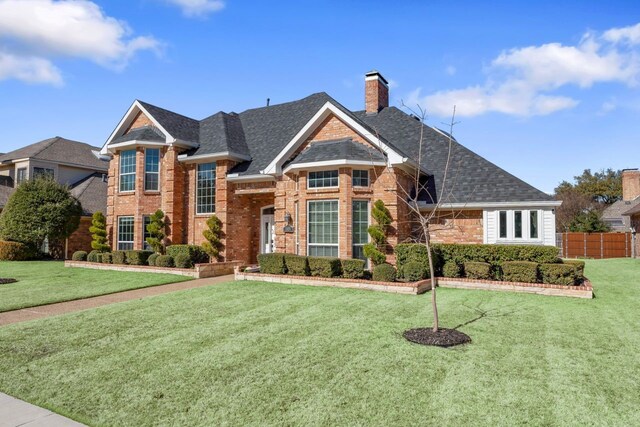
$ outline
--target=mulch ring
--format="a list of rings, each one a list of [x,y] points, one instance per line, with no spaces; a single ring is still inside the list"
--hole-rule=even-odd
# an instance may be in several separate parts
[[[5,284],[13,283],[17,282],[17,280],[12,278],[0,278],[0,285]]]
[[[471,338],[467,335],[455,329],[440,328],[437,332],[434,332],[432,328],[417,328],[406,330],[403,334],[404,338],[411,342],[419,344],[443,347],[449,347],[469,343],[471,342]]]

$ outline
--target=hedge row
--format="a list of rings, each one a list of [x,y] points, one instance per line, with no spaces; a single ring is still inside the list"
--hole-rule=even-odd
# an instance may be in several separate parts
[[[584,279],[583,273],[584,267],[584,261],[573,261],[569,262],[549,263],[540,264],[528,261],[505,261],[497,268],[488,263],[482,262],[465,262],[462,267],[453,262],[446,263],[443,272],[443,276],[452,278],[463,277],[482,280],[498,280],[514,282],[535,283],[566,285],[580,285]]]
[[[315,257],[310,257],[288,254],[273,253],[257,255],[261,273],[270,274],[284,274],[304,276],[327,277],[340,277],[357,279],[365,277],[365,261],[357,259],[346,259]]]
[[[110,253],[103,253],[96,251],[92,251],[88,253],[84,251],[77,251],[72,256],[72,260],[77,261],[85,261],[121,265],[136,265],[140,266],[145,265],[163,267],[192,268],[197,263],[205,263],[209,262],[209,257],[200,246],[192,245],[173,245],[166,248],[167,254],[163,255],[144,250],[114,251]]]

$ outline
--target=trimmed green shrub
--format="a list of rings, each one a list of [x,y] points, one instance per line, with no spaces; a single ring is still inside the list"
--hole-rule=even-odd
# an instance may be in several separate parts
[[[97,256],[100,252],[96,250],[92,250],[87,256],[87,261],[90,262],[99,262],[97,258]]]
[[[411,261],[418,262],[426,268],[426,277],[429,277],[429,264],[427,248],[424,244],[399,244],[394,249],[396,256],[396,263],[398,271],[398,277],[408,279],[405,274],[404,265]],[[435,272],[439,271],[442,263],[439,254],[432,249],[432,254]]]
[[[214,214],[206,221],[207,229],[203,230],[203,235],[206,240],[202,245],[203,250],[213,259],[218,259],[221,249],[223,249],[223,244],[221,239],[223,235],[221,220]]]
[[[0,241],[0,260],[7,261],[22,261],[34,258],[36,254],[26,245],[18,242],[8,241]]]
[[[92,216],[92,226],[88,229],[92,233],[92,237],[91,248],[100,252],[106,252],[110,250],[110,247],[108,243],[106,225],[106,219],[102,212],[97,211]]]
[[[174,267],[174,259],[172,256],[168,255],[159,255],[156,259],[155,265],[158,267]]]
[[[139,250],[130,250],[126,252],[126,262],[130,265],[147,265],[149,256],[153,254],[153,251]]]
[[[528,261],[540,263],[553,263],[559,261],[559,253],[558,248],[549,246],[521,245],[497,245],[475,244],[434,244],[432,249],[442,257],[442,262],[454,261],[462,264],[469,261],[476,262],[486,262],[491,264],[497,266],[506,261]]]
[[[87,261],[87,257],[88,255],[86,251],[77,251],[73,253],[72,258],[73,261]]]
[[[283,253],[270,253],[268,254],[262,254],[258,255],[258,261],[260,268],[260,272],[266,274],[286,274],[287,271]]]
[[[463,273],[461,265],[453,261],[449,261],[443,264],[442,271],[443,277],[452,278],[457,278],[462,277]]]
[[[189,257],[193,264],[204,263],[209,263],[209,256],[202,247],[195,245],[190,245],[182,244],[180,245],[171,245],[166,248],[166,254],[171,256],[175,259],[176,256],[180,254],[184,254]]]
[[[113,264],[122,265],[126,264],[127,262],[126,251],[116,251],[112,252],[112,260]]]
[[[99,263],[103,263],[103,254],[99,252],[95,255],[95,257],[96,261],[94,262]]]
[[[543,283],[547,284],[568,285],[574,285],[576,282],[576,266],[569,264],[563,264],[556,263],[552,264],[541,264],[539,267],[540,275]]]
[[[304,276],[309,276],[310,272],[309,265],[307,257],[303,256],[296,255],[290,254],[285,254],[284,259],[287,271],[287,274],[291,275]]]
[[[108,252],[106,253],[102,253],[102,263],[107,264],[112,264],[112,253],[108,253]]]
[[[164,252],[164,240],[166,236],[165,230],[166,228],[166,222],[164,221],[165,213],[159,209],[149,217],[150,221],[145,230],[149,236],[145,241],[153,251],[160,254]]]
[[[487,280],[492,280],[492,269],[491,264],[484,262],[473,262],[465,262],[464,265],[465,276],[470,279]]]
[[[340,259],[341,264],[342,274],[343,278],[356,279],[360,279],[364,277],[365,271],[366,261],[359,259]]]
[[[502,280],[506,281],[515,282],[534,283],[538,282],[538,263],[527,261],[506,261],[501,264],[502,272]]]
[[[154,253],[150,255],[147,261],[148,265],[150,266],[154,266],[156,265],[156,261],[159,255],[161,254],[155,253]]]
[[[373,270],[372,280],[376,281],[387,282],[395,282],[397,274],[394,266],[385,263],[385,264],[376,265]]]
[[[420,262],[411,260],[404,265],[402,271],[402,276],[406,281],[414,282],[426,279],[429,275],[429,271],[428,264],[426,265]]]
[[[193,263],[189,256],[187,254],[181,253],[174,257],[174,261],[175,267],[180,268],[188,269],[193,267]]]
[[[311,276],[322,277],[336,277],[341,275],[341,264],[340,259],[336,258],[318,257],[308,257],[309,268]]]
[[[564,259],[566,260],[562,260],[563,264],[572,265],[575,267],[576,281],[576,283],[580,283],[585,280],[584,279],[584,274],[585,262],[580,260],[572,260]]]
[[[392,221],[391,215],[385,204],[382,200],[375,200],[371,209],[371,215],[377,223],[368,227],[368,232],[371,237],[372,242],[365,244],[363,248],[364,255],[371,260],[374,265],[384,264],[386,261],[387,235],[388,229]]]

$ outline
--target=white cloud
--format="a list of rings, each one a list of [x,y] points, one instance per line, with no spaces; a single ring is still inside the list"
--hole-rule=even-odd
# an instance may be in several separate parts
[[[219,11],[223,9],[225,5],[224,1],[220,0],[167,0],[168,2],[179,6],[182,10],[185,16],[192,17],[201,17],[211,13]]]
[[[0,43],[12,47],[13,56],[20,57],[23,62],[35,58],[50,62],[53,57],[65,56],[90,60],[100,65],[119,70],[123,69],[138,51],[149,50],[159,54],[161,45],[154,37],[131,37],[132,31],[126,23],[104,14],[100,7],[91,1],[85,0],[0,0]]]
[[[617,103],[613,100],[608,100],[610,101],[605,101],[602,105],[598,113],[598,115],[605,115],[613,111],[617,108]]]
[[[640,72],[640,52],[620,49],[614,44],[619,41],[640,39],[640,25],[610,30],[599,36],[593,33],[586,33],[577,45],[569,46],[553,43],[514,49],[503,52],[489,64],[487,80],[482,84],[460,89],[442,91],[422,96],[419,90],[409,93],[407,105],[419,103],[432,114],[446,116],[450,114],[454,105],[459,116],[475,116],[491,112],[520,116],[546,115],[558,111],[575,107],[580,101],[553,92],[565,86],[572,85],[585,89],[597,83],[614,82],[633,87],[637,85]]]
[[[451,76],[455,75],[457,71],[456,67],[450,65],[445,68],[445,70],[446,74],[450,76]]]
[[[45,83],[57,86],[62,85],[62,77],[59,70],[49,61],[45,59],[34,57],[21,57],[4,52],[0,52],[0,80],[12,78],[28,83]]]

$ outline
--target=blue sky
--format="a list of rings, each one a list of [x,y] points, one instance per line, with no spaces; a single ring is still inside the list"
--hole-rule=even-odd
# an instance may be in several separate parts
[[[427,123],[442,127],[456,104],[459,123],[453,132],[461,143],[540,189],[550,192],[562,179],[570,179],[584,169],[640,167],[640,1],[497,2],[403,1],[340,1],[140,0],[118,1],[58,0],[0,0],[0,123],[2,130],[1,153],[56,135],[101,146],[133,100],[137,98],[198,119],[220,111],[238,111],[264,105],[268,97],[273,104],[297,99],[322,90],[353,110],[363,109],[364,72],[376,68],[391,82],[391,104],[418,103],[427,109]]]

